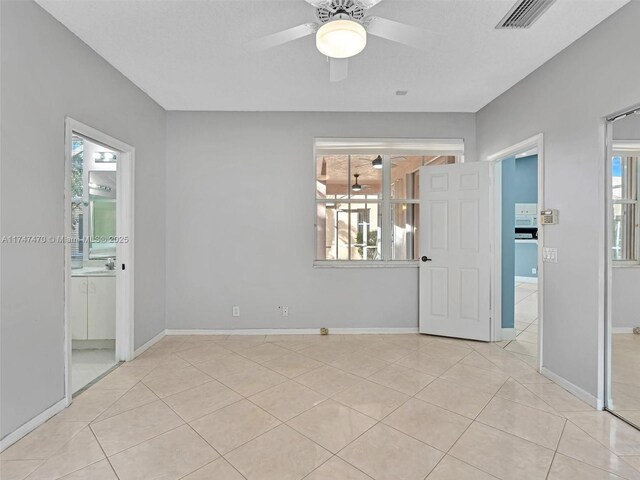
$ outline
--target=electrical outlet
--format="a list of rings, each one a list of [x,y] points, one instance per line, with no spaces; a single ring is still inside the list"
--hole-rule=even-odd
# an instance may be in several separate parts
[[[232,309],[232,316],[235,317],[239,317],[240,315],[240,307],[238,306],[233,306]]]
[[[281,312],[282,310],[282,316],[284,317],[288,317],[289,315],[289,307],[287,306],[282,306]]]
[[[535,267],[531,269],[531,273],[535,275],[536,273],[537,275],[537,267],[536,269]]]

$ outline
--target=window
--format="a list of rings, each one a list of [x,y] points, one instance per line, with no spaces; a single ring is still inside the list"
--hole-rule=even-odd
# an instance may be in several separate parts
[[[461,160],[463,151],[462,140],[430,141],[388,140],[338,140],[325,139],[316,141],[315,150],[316,174],[316,261],[321,264],[358,263],[380,264],[396,261],[414,261],[418,259],[419,223],[419,168],[423,166],[455,163]]]
[[[614,150],[614,155],[612,161],[612,190],[613,204],[612,259],[619,264],[624,263],[638,263],[639,257],[639,243],[640,236],[638,230],[639,219],[638,196],[639,164],[640,152],[618,152]]]

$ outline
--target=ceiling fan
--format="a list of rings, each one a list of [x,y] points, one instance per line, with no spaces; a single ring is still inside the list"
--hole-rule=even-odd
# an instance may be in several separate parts
[[[329,58],[330,72],[330,81],[335,82],[343,80],[348,76],[348,59],[360,53],[366,46],[368,34],[420,49],[428,47],[431,34],[425,30],[382,17],[367,15],[368,10],[378,4],[382,0],[304,0],[315,8],[318,20],[316,23],[306,23],[256,39],[248,43],[247,47],[256,50],[265,50],[314,34],[316,35],[316,48]]]

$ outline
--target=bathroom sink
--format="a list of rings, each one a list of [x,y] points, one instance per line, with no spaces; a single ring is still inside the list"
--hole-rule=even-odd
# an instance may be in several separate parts
[[[116,272],[115,270],[109,270],[104,267],[85,267],[78,269],[72,269],[72,276],[115,276]]]

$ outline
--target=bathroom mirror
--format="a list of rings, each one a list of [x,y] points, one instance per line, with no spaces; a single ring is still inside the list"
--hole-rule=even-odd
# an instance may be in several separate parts
[[[607,409],[640,429],[640,295],[638,295],[640,283],[640,215],[639,202],[640,166],[640,109],[629,111],[608,124],[609,163],[608,161],[610,248],[609,263],[611,267],[609,304],[610,318],[608,324],[608,379]]]
[[[114,240],[116,233],[116,171],[90,171],[88,176],[90,228],[89,259],[103,259],[116,256],[116,244]]]

